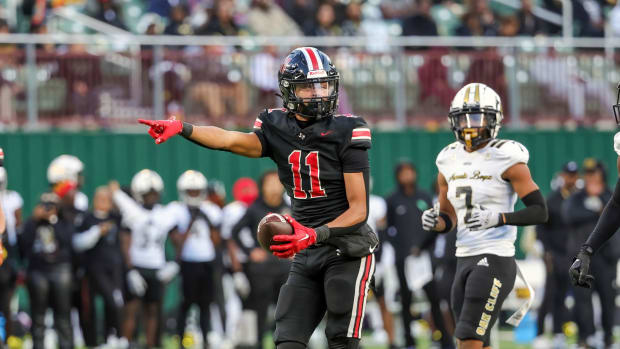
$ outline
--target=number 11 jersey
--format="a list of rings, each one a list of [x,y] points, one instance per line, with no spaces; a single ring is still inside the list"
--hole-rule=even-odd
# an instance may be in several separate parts
[[[465,150],[463,144],[456,142],[445,147],[437,156],[436,163],[439,171],[445,178],[448,184],[448,199],[454,208],[458,219],[457,228],[456,257],[464,257],[485,254],[492,254],[505,257],[514,256],[515,252],[514,242],[517,236],[517,227],[508,225],[477,231],[470,231],[465,225],[474,207],[478,207],[500,213],[513,212],[516,201],[518,197],[510,183],[502,178],[504,172],[517,163],[527,164],[529,157],[529,152],[522,144],[511,140],[493,139],[485,147],[470,153]]]
[[[320,119],[306,127],[301,128],[294,116],[283,109],[270,109],[261,113],[254,123],[254,131],[262,143],[262,156],[271,158],[277,165],[279,177],[292,201],[293,217],[305,226],[316,227],[328,223],[344,212],[349,207],[346,193],[343,173],[363,172],[366,184],[366,197],[368,201],[369,166],[367,150],[371,147],[371,134],[366,122],[360,117],[337,115]]]

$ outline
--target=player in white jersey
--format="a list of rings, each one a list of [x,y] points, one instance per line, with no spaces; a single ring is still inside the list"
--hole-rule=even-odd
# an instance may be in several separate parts
[[[0,310],[6,319],[5,326],[5,341],[12,335],[12,313],[10,308],[10,304],[13,297],[16,286],[17,273],[16,258],[17,253],[12,252],[17,249],[17,229],[21,226],[22,220],[22,212],[23,200],[21,196],[18,192],[7,189],[8,179],[7,173],[5,167],[0,167],[0,214],[4,223],[4,228],[0,225]],[[4,262],[7,257],[8,261]]]
[[[81,160],[75,156],[66,154],[63,154],[53,159],[48,167],[47,174],[48,182],[53,186],[60,182],[69,180],[78,184],[78,188],[81,188],[84,182],[84,178],[83,173],[84,165]],[[75,208],[81,211],[87,211],[89,205],[88,198],[82,191],[76,191],[74,202]]]
[[[177,257],[181,262],[181,268],[183,300],[178,315],[177,330],[181,348],[186,322],[186,318],[192,304],[198,305],[200,312],[200,326],[203,337],[203,347],[208,348],[208,334],[211,329],[210,316],[210,304],[215,301],[216,291],[216,286],[220,281],[216,279],[216,247],[220,239],[218,230],[221,222],[221,209],[214,203],[207,201],[207,180],[204,175],[197,171],[187,170],[178,178],[177,185],[179,200],[168,205],[178,227],[173,235],[173,239],[177,252]]]
[[[450,105],[449,120],[458,141],[445,147],[437,157],[439,196],[440,207],[426,210],[422,216],[423,229],[446,233],[457,227],[457,272],[452,288],[452,306],[456,322],[455,335],[459,349],[490,348],[490,331],[497,319],[503,302],[512,289],[516,278],[517,268],[514,258],[517,226],[541,224],[547,220],[547,210],[544,198],[532,178],[527,164],[529,157],[528,149],[516,141],[496,139],[503,118],[500,98],[490,87],[479,83],[465,85],[457,94]],[[518,196],[527,207],[515,212],[514,207]]]
[[[160,196],[164,186],[161,177],[152,170],[144,169],[137,173],[131,181],[132,198],[121,190],[117,182],[110,183],[114,201],[122,216],[122,224],[129,230],[129,234],[123,234],[121,238],[121,247],[126,267],[128,271],[126,276],[128,291],[122,335],[131,341],[135,327],[135,318],[138,308],[142,302],[147,347],[157,347],[158,340],[157,336],[161,306],[164,293],[164,286],[178,273],[179,267],[175,262],[166,262],[165,253],[165,240],[176,225],[168,208],[159,204]]]
[[[620,227],[620,178],[615,187],[612,197],[608,202],[603,210],[595,228],[581,248],[569,270],[570,279],[573,285],[586,288],[591,288],[594,278],[590,273],[590,264],[592,255],[606,242],[613,236]],[[616,104],[612,106],[617,125],[620,125],[620,84],[619,84]],[[617,164],[618,173],[620,174],[620,131],[614,136],[614,149],[618,155]]]

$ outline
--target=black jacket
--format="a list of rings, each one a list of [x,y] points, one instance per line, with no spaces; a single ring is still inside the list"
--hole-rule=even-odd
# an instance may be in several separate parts
[[[392,194],[386,199],[387,205],[387,230],[386,239],[394,248],[397,260],[402,260],[408,256],[414,246],[422,250],[430,247],[435,237],[435,233],[427,232],[422,229],[421,220],[422,212],[428,208],[432,207],[432,198],[428,193],[422,190],[416,189],[412,196],[406,196],[404,192],[400,189]]]
[[[74,226],[71,222],[66,220],[59,216],[58,221],[52,224],[46,221],[38,221],[31,218],[24,225],[22,232],[18,236],[18,243],[20,254],[24,261],[27,261],[29,270],[45,270],[50,269],[59,264],[67,263],[71,263],[72,259],[72,236],[74,232]]]
[[[566,224],[563,216],[562,207],[565,200],[569,197],[570,193],[565,190],[558,189],[549,194],[546,199],[547,203],[549,217],[547,222],[538,226],[537,227],[537,237],[543,244],[545,251],[560,255],[567,254],[568,250],[568,242],[570,225]]]
[[[562,206],[562,213],[566,224],[570,226],[571,235],[568,242],[569,248],[569,255],[575,255],[585,241],[596,225],[601,214],[602,210],[611,197],[612,193],[607,187],[599,197],[589,197],[585,190],[579,190],[566,199]],[[616,244],[613,238],[602,246],[597,253],[607,262],[614,265],[620,255],[617,242]],[[600,209],[594,211],[590,203],[595,200],[600,201]]]

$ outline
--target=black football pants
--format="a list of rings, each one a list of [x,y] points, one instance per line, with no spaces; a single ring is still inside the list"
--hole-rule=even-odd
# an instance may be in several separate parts
[[[400,296],[402,309],[401,312],[401,317],[405,334],[405,342],[406,346],[414,346],[416,343],[415,338],[411,335],[410,326],[413,319],[411,313],[412,295],[407,283],[405,273],[405,261],[401,260],[396,262],[397,275],[399,280]],[[431,306],[431,316],[436,327],[441,333],[441,340],[442,346],[446,348],[453,347],[453,342],[451,337],[448,333],[445,324],[444,318],[441,309],[441,299],[439,290],[434,280],[432,280],[422,287]]]
[[[181,306],[178,316],[177,327],[177,333],[182,340],[185,331],[186,319],[192,303],[198,305],[200,312],[200,325],[203,336],[203,342],[206,348],[208,343],[207,336],[211,328],[210,304],[214,301],[215,297],[216,283],[220,281],[215,279],[215,267],[213,262],[186,262],[181,262],[180,271],[182,279],[183,300]]]
[[[269,306],[277,303],[278,295],[282,286],[286,282],[291,263],[285,260],[277,260],[271,256],[266,262],[260,263],[248,263],[244,265],[244,270],[250,284],[250,293],[247,298],[243,301],[243,308],[255,311],[257,318],[257,348],[262,348],[263,344],[262,340],[265,333],[268,329],[268,323],[267,318]]]
[[[567,277],[566,266],[571,264],[568,257],[555,252],[550,261],[546,261],[547,272],[545,282],[545,286],[542,304],[538,311],[537,328],[537,335],[542,335],[544,332],[544,324],[545,318],[548,313],[552,314],[553,324],[553,334],[559,334],[563,333],[562,325],[568,320],[566,314],[569,312],[565,305],[565,301],[569,284],[569,278]]]
[[[58,338],[59,349],[66,349],[73,348],[73,341],[71,321],[70,317],[71,305],[72,269],[69,264],[61,264],[55,266],[46,268],[46,270],[29,270],[27,283],[29,295],[33,323],[32,327],[33,349],[44,349],[45,318],[45,314],[48,307],[52,308],[54,316],[54,323]]]
[[[280,290],[276,311],[276,329],[274,335],[274,340],[279,349],[286,341],[306,345],[313,332],[327,312],[326,335],[330,347],[356,348],[361,336],[367,294],[375,269],[375,256],[371,254],[361,258],[342,256],[336,248],[328,245],[310,248],[296,254],[286,282]]]

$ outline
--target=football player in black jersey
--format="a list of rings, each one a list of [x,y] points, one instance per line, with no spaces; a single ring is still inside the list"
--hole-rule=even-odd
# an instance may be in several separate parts
[[[248,157],[270,157],[277,165],[279,177],[292,201],[292,217],[286,216],[294,228],[294,234],[273,237],[282,244],[271,246],[273,254],[281,258],[294,257],[287,283],[281,287],[275,316],[276,324],[274,340],[278,349],[305,348],[313,331],[327,312],[326,334],[330,348],[358,348],[368,289],[374,272],[375,260],[373,253],[378,244],[378,237],[366,223],[368,212],[369,161],[367,151],[371,145],[371,133],[363,118],[335,114],[338,100],[339,74],[327,55],[313,47],[302,47],[294,50],[287,56],[278,73],[279,84],[284,108],[268,109],[261,113],[254,123],[254,131],[250,133],[234,132],[211,126],[196,126],[173,119],[156,121],[139,120],[150,127],[149,133],[159,144],[178,134],[204,147],[228,151]]]
[[[590,273],[590,264],[592,255],[605,243],[611,238],[620,227],[620,178],[615,187],[614,193],[603,210],[595,228],[581,248],[569,270],[569,275],[573,285],[586,288],[591,288],[594,278]],[[617,101],[613,108],[616,123],[620,126],[620,83],[618,89]],[[617,166],[620,175],[620,131],[614,136],[614,149],[618,155]]]

